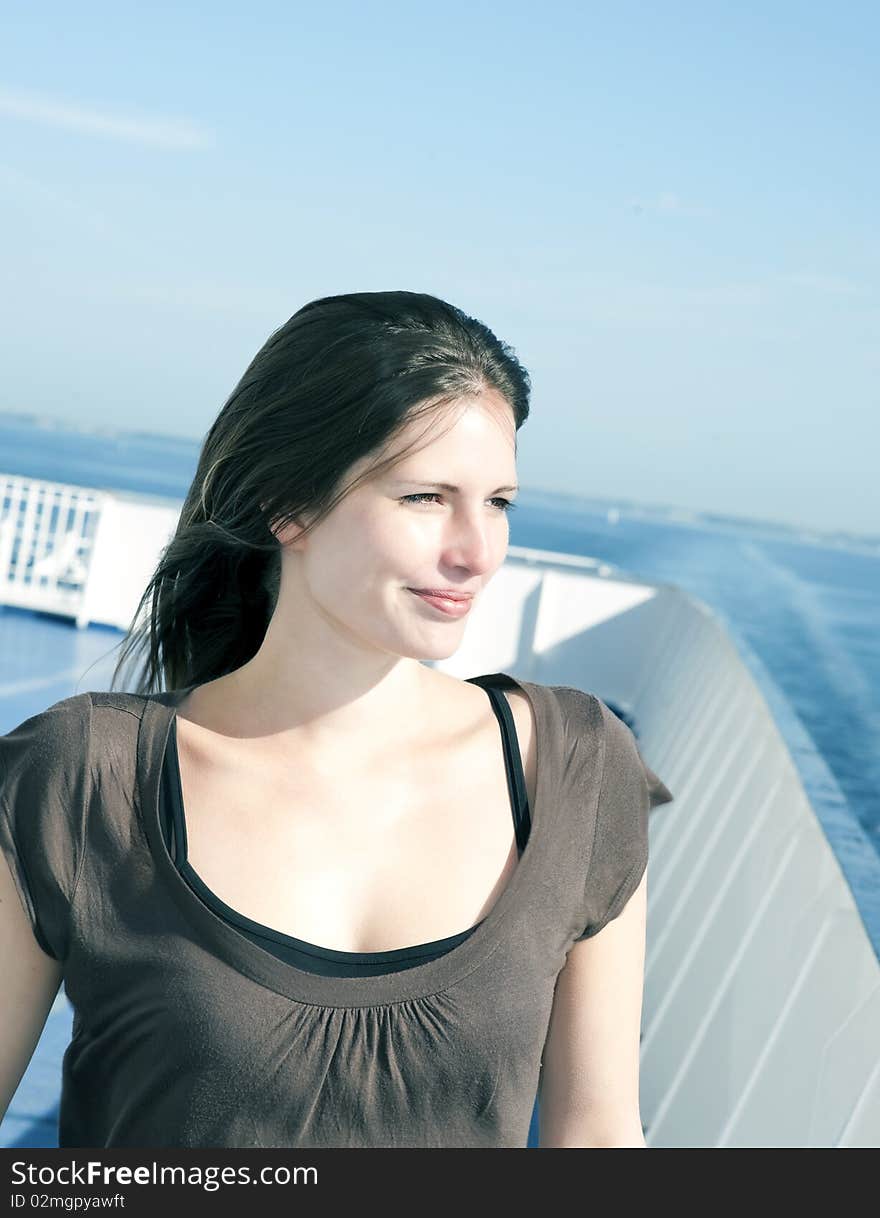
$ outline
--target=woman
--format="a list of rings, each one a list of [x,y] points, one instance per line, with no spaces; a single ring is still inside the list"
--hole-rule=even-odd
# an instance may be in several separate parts
[[[137,693],[89,692],[61,701],[1,738],[0,947],[8,962],[0,1034],[0,1104],[4,1111],[31,1055],[61,980],[75,1011],[74,1036],[64,1058],[59,1146],[525,1146],[537,1092],[541,1147],[644,1147],[638,1096],[639,1032],[644,965],[648,810],[672,795],[641,759],[630,729],[594,694],[493,673],[461,681],[429,666],[459,649],[471,610],[504,560],[516,481],[516,433],[528,415],[529,377],[507,345],[456,307],[423,293],[346,294],[310,302],[265,342],[210,429],[176,530],[146,590],[113,678],[138,647],[146,653]]]

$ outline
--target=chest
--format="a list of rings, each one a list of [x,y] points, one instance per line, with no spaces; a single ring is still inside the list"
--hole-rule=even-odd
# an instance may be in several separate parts
[[[491,708],[477,726],[418,755],[384,763],[379,772],[350,774],[342,757],[338,774],[317,776],[305,763],[268,764],[247,748],[219,748],[183,718],[175,721],[189,863],[218,897],[248,918],[299,939],[343,951],[366,952],[389,950],[452,936],[481,920],[493,906],[519,864],[513,813],[499,725]],[[504,691],[512,712],[530,809],[535,799],[535,723],[528,699],[517,691]]]

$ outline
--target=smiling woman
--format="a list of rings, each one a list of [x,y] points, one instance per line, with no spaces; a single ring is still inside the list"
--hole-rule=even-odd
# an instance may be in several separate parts
[[[132,631],[122,646],[116,677],[136,652],[144,656],[137,689],[179,688],[230,673],[252,660],[265,642],[281,590],[285,558],[305,552],[306,542],[327,522],[326,538],[341,539],[362,509],[369,508],[373,525],[380,526],[379,494],[393,482],[398,517],[382,517],[381,527],[395,532],[408,556],[401,564],[438,567],[438,555],[423,558],[415,547],[448,542],[491,546],[490,562],[503,560],[505,507],[496,496],[516,489],[516,435],[529,413],[530,379],[510,347],[481,322],[436,297],[410,292],[375,292],[322,298],[304,306],[269,338],[248,367],[208,433],[177,529],[138,607],[150,607],[149,624]],[[402,586],[434,587],[481,583],[471,572],[431,570],[429,579],[402,579]],[[350,607],[366,602],[352,599],[352,586],[364,593],[373,583],[359,584],[356,543],[350,576],[331,591]],[[476,505],[487,503],[491,518],[475,533]],[[399,495],[408,488],[433,492],[428,499]]]
[[[90,692],[59,702],[0,739],[0,846],[10,865],[0,886],[0,948],[13,965],[0,1018],[0,1101],[12,1095],[62,977],[75,1010],[77,1034],[64,1056],[59,1146],[525,1147],[540,1081],[542,1145],[640,1145],[637,1075],[648,809],[672,796],[642,762],[630,731],[591,693],[492,673],[459,680],[429,666],[459,649],[471,608],[506,558],[519,429],[528,414],[529,378],[514,355],[485,325],[435,297],[396,291],[329,297],[304,306],[260,350],[210,429],[176,529],[142,598],[113,680],[130,654],[146,653],[136,692]]]

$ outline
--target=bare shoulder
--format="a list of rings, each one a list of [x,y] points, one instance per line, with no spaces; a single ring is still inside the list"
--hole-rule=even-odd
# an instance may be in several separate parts
[[[441,683],[439,688],[449,699],[450,710],[463,716],[467,715],[467,721],[484,728],[487,739],[494,743],[498,731],[496,717],[484,689],[459,678],[440,673],[435,673]],[[526,693],[518,688],[504,688],[500,691],[509,704],[513,718],[530,802],[533,807],[535,795],[537,745],[535,715],[531,701]],[[470,719],[469,710],[474,717]]]
[[[450,710],[455,714],[471,708],[475,717],[486,717],[486,711],[494,719],[485,691],[479,686],[446,674],[435,672],[440,694],[449,699]],[[519,741],[524,753],[533,751],[535,731],[534,711],[528,695],[520,688],[512,687],[500,691],[507,700],[513,715]]]

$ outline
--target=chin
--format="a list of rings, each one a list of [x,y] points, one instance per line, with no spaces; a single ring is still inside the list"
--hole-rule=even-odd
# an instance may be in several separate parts
[[[423,653],[414,657],[422,662],[438,661],[448,659],[455,655],[461,644],[461,640],[458,640],[454,645],[450,644],[445,647],[433,649],[430,653]]]

